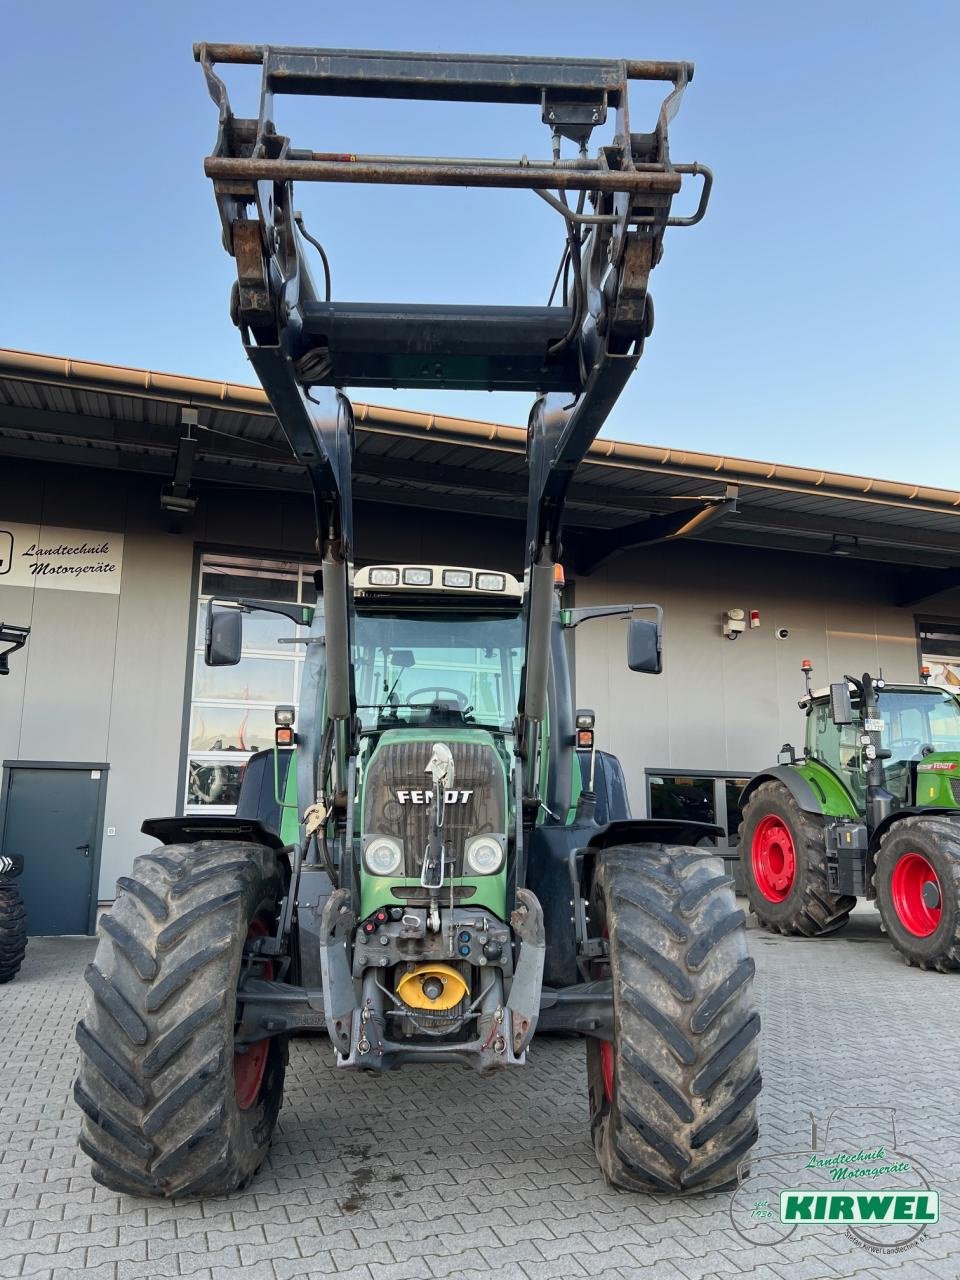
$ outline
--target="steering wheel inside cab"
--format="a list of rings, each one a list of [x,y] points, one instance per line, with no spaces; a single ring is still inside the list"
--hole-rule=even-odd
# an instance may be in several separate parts
[[[405,705],[412,709],[427,711],[426,723],[430,725],[445,726],[467,722],[471,716],[473,708],[464,692],[452,687],[436,685],[412,690],[405,699]],[[422,695],[433,694],[429,701],[420,701]],[[453,695],[448,698],[441,695]]]

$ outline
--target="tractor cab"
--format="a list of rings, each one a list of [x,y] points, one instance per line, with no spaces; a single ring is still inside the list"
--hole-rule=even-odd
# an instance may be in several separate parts
[[[509,574],[457,567],[397,565],[358,570],[354,586],[353,664],[358,715],[364,737],[376,737],[381,731],[399,728],[463,728],[480,725],[500,735],[513,732],[523,660],[524,638],[521,583]]]
[[[867,753],[870,732],[879,733],[882,746],[885,785],[892,796],[895,808],[932,803],[949,805],[960,802],[960,702],[946,690],[928,685],[879,685],[877,692],[876,722],[865,723],[861,693],[852,682],[847,685],[850,698],[850,719],[835,719],[836,706],[829,689],[817,689],[800,701],[807,711],[805,755],[827,767],[841,780],[859,812],[865,807]],[[949,778],[956,771],[956,798],[950,788]],[[949,793],[941,798],[941,789]]]

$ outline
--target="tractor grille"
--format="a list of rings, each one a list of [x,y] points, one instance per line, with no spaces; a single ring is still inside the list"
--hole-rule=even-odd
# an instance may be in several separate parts
[[[405,856],[404,876],[419,878],[425,849],[433,821],[433,803],[414,803],[408,795],[404,804],[397,799],[397,791],[430,793],[433,781],[425,769],[432,754],[432,741],[422,740],[388,743],[377,750],[367,772],[364,789],[363,833],[395,836],[403,841]],[[465,803],[446,803],[444,813],[443,839],[455,875],[463,875],[463,849],[466,838],[480,833],[505,833],[506,827],[504,770],[495,749],[490,745],[454,741],[448,744],[454,758],[454,790],[472,792]]]
[[[960,779],[950,778],[949,782],[952,795],[954,802],[958,805],[960,805]]]

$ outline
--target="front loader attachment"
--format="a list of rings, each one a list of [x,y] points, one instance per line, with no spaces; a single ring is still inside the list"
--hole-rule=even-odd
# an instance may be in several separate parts
[[[666,128],[694,71],[690,63],[492,57],[202,44],[194,48],[221,116],[216,146],[204,169],[213,180],[226,246],[238,265],[232,315],[297,456],[308,465],[324,506],[338,490],[344,509],[349,467],[349,412],[337,398],[316,396],[317,387],[378,386],[528,391],[561,397],[534,410],[537,432],[550,442],[535,458],[534,512],[544,497],[550,510],[534,521],[537,533],[556,536],[566,481],[605,419],[639,357],[651,321],[646,303],[648,276],[660,258],[665,227],[697,222],[704,214],[711,178],[704,167],[671,163]],[[293,181],[521,188],[547,199],[563,219],[564,296],[556,305],[502,306],[353,303],[332,298],[329,265],[320,249],[325,285],[319,292],[304,261],[308,235],[293,202]],[[552,156],[541,160],[368,155],[296,149],[275,124],[275,99],[284,94],[525,104],[537,106],[552,138]],[[260,110],[257,119],[235,117],[216,67],[223,62],[262,66]],[[665,80],[673,84],[652,133],[633,133],[628,108],[629,80]],[[671,205],[685,174],[703,178],[700,206],[690,218],[671,217]],[[587,141],[613,110],[617,136],[590,158]],[[576,144],[576,156],[560,158],[564,138]]]
[[[351,557],[350,466],[354,420],[343,387],[372,386],[530,391],[535,396],[528,433],[529,482],[525,564],[530,572],[526,674],[519,712],[525,737],[544,716],[553,567],[559,556],[564,503],[572,477],[637,364],[653,322],[648,280],[661,255],[666,227],[694,225],[705,213],[713,177],[704,166],[671,162],[667,131],[694,68],[685,62],[418,54],[199,43],[194,50],[221,118],[215,149],[205,162],[222,219],[224,244],[238,268],[230,312],[295,454],[308,469],[316,499],[319,548],[323,557],[330,715],[343,723],[350,719],[347,570]],[[546,201],[561,218],[561,263],[547,305],[496,306],[360,303],[333,299],[328,257],[295,209],[293,181],[526,189]],[[514,104],[537,107],[550,136],[549,154],[542,159],[372,155],[295,148],[275,123],[275,102],[282,94]],[[256,119],[235,116],[216,66],[233,63],[262,67],[260,106]],[[636,80],[671,83],[651,132],[633,131],[627,89]],[[689,217],[670,212],[685,176],[701,179],[698,207]],[[587,144],[613,112],[615,136],[590,155]],[[320,290],[306,265],[307,243],[315,247],[324,271]]]

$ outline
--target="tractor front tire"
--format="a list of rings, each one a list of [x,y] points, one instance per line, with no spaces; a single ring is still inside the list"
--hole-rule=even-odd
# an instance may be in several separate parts
[[[247,938],[273,929],[282,892],[281,870],[274,850],[237,841],[203,841],[163,847],[136,859],[131,876],[119,879],[116,904],[100,921],[98,952],[84,974],[90,990],[85,1014],[76,1031],[82,1059],[73,1094],[83,1114],[79,1146],[91,1158],[93,1178],[110,1189],[139,1196],[176,1197],[225,1194],[247,1185],[265,1159],[281,1105],[287,1053],[285,1036],[259,1042],[240,1052],[234,1047],[236,996]]]
[[[0,985],[12,980],[20,970],[25,954],[27,943],[27,933],[26,912],[18,887],[9,881],[0,881]]]
[[[801,809],[786,786],[776,781],[766,781],[755,790],[744,807],[739,846],[745,886],[750,906],[762,927],[787,935],[816,937],[834,933],[846,924],[857,898],[830,892],[829,887],[823,819]]]
[[[705,1192],[736,1182],[739,1162],[757,1139],[756,1099],[761,1089],[757,1041],[760,1025],[752,994],[754,963],[748,953],[744,918],[720,859],[692,849],[639,844],[605,850],[597,866],[590,902],[591,932],[608,937],[609,957],[597,966],[596,975],[613,980],[614,1041],[587,1041],[588,1084],[593,1142],[602,1171],[610,1184],[641,1192]]]
[[[882,839],[876,859],[875,880],[878,907],[887,936],[909,965],[946,972],[960,969],[960,822],[948,816],[919,815],[897,821]]]

